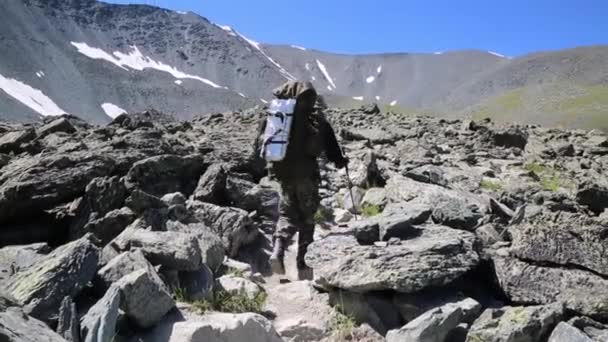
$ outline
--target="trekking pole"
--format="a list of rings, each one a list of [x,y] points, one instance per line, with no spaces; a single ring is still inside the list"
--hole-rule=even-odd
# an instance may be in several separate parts
[[[351,181],[348,165],[348,161],[345,166],[346,175],[348,182],[348,186],[351,199],[354,211],[354,215],[355,221],[358,221],[357,212],[357,208],[356,206],[352,188],[353,188],[352,179]],[[344,156],[346,155],[343,149],[342,148],[342,153]]]

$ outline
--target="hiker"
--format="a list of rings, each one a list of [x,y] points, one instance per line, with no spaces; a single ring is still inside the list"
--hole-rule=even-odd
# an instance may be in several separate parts
[[[269,176],[280,183],[282,189],[279,218],[273,239],[273,250],[270,261],[273,272],[277,274],[285,274],[284,259],[285,250],[295,233],[299,233],[297,259],[298,278],[303,279],[310,279],[312,274],[311,269],[306,266],[304,258],[308,245],[313,242],[314,230],[314,215],[320,203],[319,189],[320,173],[317,159],[324,151],[326,157],[339,169],[347,166],[348,160],[342,153],[333,129],[321,111],[319,99],[315,90],[310,82],[288,82],[273,92],[275,97],[282,100],[296,99],[285,157],[280,161],[268,163]],[[261,121],[254,149],[259,154],[264,147],[264,134],[266,126],[266,120]]]

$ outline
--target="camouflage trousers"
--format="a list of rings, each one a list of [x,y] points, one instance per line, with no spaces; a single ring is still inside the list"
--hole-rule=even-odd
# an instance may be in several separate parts
[[[318,191],[318,181],[311,179],[305,179],[296,181],[284,182],[281,183],[282,191],[279,209],[279,218],[275,232],[274,237],[279,238],[288,243],[292,239],[296,232],[298,232],[297,268],[302,269],[306,266],[304,258],[308,246],[313,242],[315,225],[314,216],[320,203],[320,199]]]

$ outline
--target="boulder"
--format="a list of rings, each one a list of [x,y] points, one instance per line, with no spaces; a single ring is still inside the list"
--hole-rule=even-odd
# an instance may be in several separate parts
[[[82,342],[112,341],[116,335],[116,326],[119,314],[119,310],[121,303],[121,292],[120,288],[116,286],[112,286],[98,302],[88,310],[81,320],[81,327],[80,334]],[[152,298],[147,298],[146,301],[152,300]]]
[[[561,268],[557,267],[533,265],[508,256],[508,252],[499,249],[498,256],[493,257],[496,273],[500,286],[509,299],[516,303],[548,304],[560,301],[565,303],[566,308],[574,312],[602,320],[608,319],[608,280],[591,272],[572,268]]]
[[[366,191],[361,203],[361,207],[366,207],[371,206],[379,208],[381,210],[383,210],[387,203],[386,190],[382,188],[372,188]]]
[[[44,210],[51,209],[58,205],[72,201],[83,193],[87,185],[95,178],[111,174],[115,166],[115,162],[109,157],[91,154],[85,151],[62,154],[52,154],[45,156],[24,157],[4,167],[0,179],[0,222],[19,217],[30,217]]]
[[[548,220],[543,217],[533,222],[527,222],[511,230],[513,243],[511,253],[523,260],[530,260],[540,263],[548,263],[569,268],[572,264],[608,277],[608,253],[605,239],[608,229],[604,226],[600,225],[585,217],[563,213],[558,220]]]
[[[137,270],[141,269],[152,268],[152,266],[146,259],[143,253],[138,249],[122,253],[114,258],[98,271],[95,281],[96,285],[101,289],[105,291],[107,289],[114,283],[123,277]]]
[[[174,300],[159,276],[153,269],[140,269],[120,279],[115,285],[120,289],[122,294],[121,305],[121,309],[125,312],[126,316],[142,328],[148,328],[154,326],[166,314],[175,306]]]
[[[225,250],[222,241],[215,232],[205,225],[200,223],[187,224],[187,225],[176,222],[169,222],[167,225],[168,230],[178,232],[190,234],[196,237],[201,253],[203,263],[207,265],[213,272],[217,271],[224,261],[225,255]]]
[[[237,341],[260,342],[279,342],[283,341],[269,321],[261,315],[249,313],[239,314],[215,313],[203,316],[200,320],[192,321],[180,322],[173,325],[173,328],[168,340],[170,342],[196,342],[200,341],[211,342]]]
[[[454,198],[438,203],[433,211],[432,216],[433,221],[438,224],[442,224],[456,229],[460,229],[469,231],[473,231],[479,221],[483,216],[480,212],[477,206],[469,204],[465,200],[453,199]]]
[[[586,181],[579,185],[576,195],[576,199],[579,204],[587,206],[591,210],[598,214],[602,213],[608,206],[608,186],[605,182],[599,181]]]
[[[105,245],[122,233],[130,224],[134,222],[137,217],[135,213],[125,206],[123,208],[110,211],[104,216],[98,219],[91,220],[83,227],[82,231],[85,233],[91,233],[97,237],[100,241],[101,245]]]
[[[133,210],[135,212],[139,214],[143,214],[146,210],[153,209],[159,209],[168,208],[168,206],[159,198],[143,191],[139,190],[134,190],[129,197],[125,201],[126,206]]]
[[[356,292],[364,292],[376,290],[393,290],[406,293],[416,292],[429,287],[446,285],[473,268],[479,263],[479,257],[474,248],[475,235],[467,232],[440,226],[427,225],[421,227],[420,236],[395,244],[390,244],[385,247],[360,245],[354,236],[338,235],[331,235],[310,245],[306,257],[306,264],[313,268],[320,283]],[[329,249],[333,253],[326,253]]]
[[[53,317],[57,317],[60,305],[66,296],[73,298],[92,280],[95,274],[99,258],[99,249],[90,241],[91,235],[87,236],[58,248],[48,255],[38,260],[35,264],[10,278],[6,286],[6,293],[16,300],[19,305],[23,306],[25,312],[36,318],[46,321]]]
[[[230,258],[236,256],[240,248],[251,243],[257,238],[259,231],[252,223],[252,221],[247,212],[241,209],[226,207],[222,207],[207,203],[194,201],[188,204],[188,210],[192,211],[195,219],[207,226],[220,237]]]
[[[230,294],[235,295],[246,295],[249,299],[254,299],[264,291],[259,285],[247,279],[231,275],[224,275],[216,280],[216,288]]]
[[[431,211],[427,207],[414,205],[402,211],[398,214],[393,212],[386,213],[357,222],[352,225],[357,239],[359,243],[367,245],[372,244],[377,241],[387,241],[393,238],[408,239],[419,235],[419,229],[415,228],[415,225],[420,225],[427,221],[431,215]]]
[[[68,119],[64,118],[60,118],[44,125],[38,129],[38,136],[41,137],[54,133],[58,133],[60,132],[70,134],[75,133],[77,130]]]
[[[0,340],[4,341],[25,342],[67,342],[64,338],[52,330],[44,323],[36,319],[29,316],[19,309],[17,308],[9,308],[0,312]]]
[[[175,193],[165,194],[161,199],[167,206],[180,205],[185,205],[187,200],[185,196],[181,193],[177,192]]]
[[[548,342],[594,342],[591,338],[578,329],[569,324],[565,322],[560,322],[550,335]]]
[[[8,246],[0,249],[0,285],[1,285],[16,273],[29,267],[42,258],[51,251],[50,247],[45,243],[38,243],[34,244],[21,246]]]
[[[547,337],[564,315],[563,307],[559,304],[554,304],[545,306],[517,307],[505,307],[497,309],[487,309],[474,323],[471,328],[467,337],[467,342],[485,341],[500,342],[537,342]]]
[[[76,303],[74,303],[70,297],[66,297],[62,302],[59,311],[58,323],[57,327],[56,332],[67,340],[74,342],[80,342],[80,329],[78,313],[76,307]]]
[[[446,177],[445,173],[442,168],[434,165],[429,164],[411,170],[406,172],[405,176],[410,178],[416,181],[426,183],[447,187],[449,182]]]
[[[10,154],[11,153],[18,153],[22,152],[21,145],[29,142],[36,138],[36,131],[32,128],[28,128],[23,130],[10,132],[6,133],[0,137],[0,153]]]
[[[575,317],[568,321],[572,326],[582,331],[591,338],[595,341],[608,341],[608,326],[604,324],[595,321],[587,317],[582,317]]]
[[[193,199],[197,201],[211,203],[220,205],[226,203],[227,200],[225,191],[226,187],[227,173],[223,165],[219,164],[212,164],[205,172],[200,179],[194,192]]]
[[[152,264],[165,266],[175,270],[199,270],[202,264],[202,258],[198,240],[195,235],[175,232],[164,232],[152,231],[135,228],[138,222],[137,220],[133,225],[128,228],[109,244],[104,250],[104,254],[108,254],[106,249],[113,250],[118,253],[132,250],[138,248]]]
[[[457,306],[448,306],[434,309],[428,311],[401,328],[397,330],[392,330],[387,333],[386,338],[386,342],[399,342],[403,341],[420,342],[443,342],[451,331],[459,325],[463,316],[462,310]]]
[[[187,156],[167,155],[155,156],[136,162],[129,171],[126,177],[126,184],[131,189],[137,188],[156,196],[161,196],[168,193],[180,192],[183,194],[192,194],[196,188],[198,180],[207,167],[202,156],[197,154]]]

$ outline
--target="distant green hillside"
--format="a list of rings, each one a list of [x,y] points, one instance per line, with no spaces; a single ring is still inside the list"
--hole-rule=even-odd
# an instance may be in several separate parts
[[[507,122],[537,123],[550,126],[608,130],[608,85],[594,85],[590,86],[561,83],[554,83],[517,88],[483,101],[479,104],[470,107],[465,114],[476,119],[488,117],[496,121]]]

